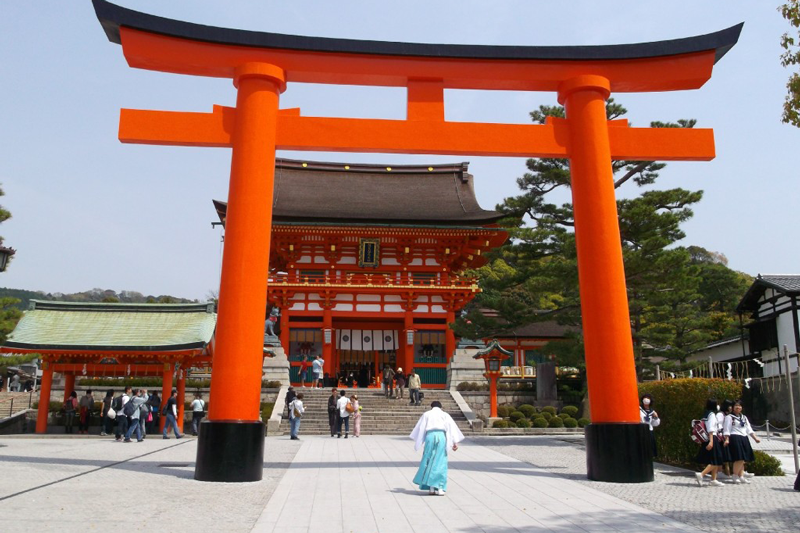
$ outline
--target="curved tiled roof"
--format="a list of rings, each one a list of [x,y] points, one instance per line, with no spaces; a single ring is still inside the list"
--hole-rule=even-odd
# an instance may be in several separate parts
[[[467,171],[467,163],[428,166],[360,165],[356,164],[305,162],[278,158],[276,163],[273,209],[273,219],[277,222],[370,222],[381,223],[394,222],[475,225],[492,224],[504,216],[500,212],[484,210],[480,207],[475,196],[472,176]],[[223,220],[228,206],[224,202],[214,201],[218,212]]]
[[[30,350],[65,350],[172,351],[205,347],[210,341],[215,329],[216,315],[213,311],[213,304],[141,304],[71,303],[31,300],[31,308],[23,316],[3,346],[5,353],[15,348]]]

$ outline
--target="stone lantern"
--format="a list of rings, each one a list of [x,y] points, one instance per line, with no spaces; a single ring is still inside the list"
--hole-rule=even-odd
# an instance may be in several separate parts
[[[474,355],[474,359],[483,359],[486,370],[484,376],[488,379],[490,388],[490,419],[497,419],[497,381],[502,376],[501,367],[502,361],[514,354],[511,352],[502,348],[497,340],[493,339],[485,349],[479,351]]]

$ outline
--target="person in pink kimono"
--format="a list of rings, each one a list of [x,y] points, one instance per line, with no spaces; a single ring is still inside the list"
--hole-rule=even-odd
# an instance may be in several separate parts
[[[360,437],[361,421],[361,408],[358,401],[358,396],[354,394],[351,398],[351,402],[353,406],[354,410],[352,416],[354,424],[354,437]]]

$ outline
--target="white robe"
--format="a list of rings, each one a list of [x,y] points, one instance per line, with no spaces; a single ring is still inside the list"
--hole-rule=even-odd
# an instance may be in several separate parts
[[[464,436],[450,415],[438,407],[434,407],[421,416],[410,436],[411,439],[415,441],[415,451],[421,449],[424,445],[426,433],[432,430],[441,430],[445,431],[447,443],[446,449],[450,450],[454,444],[464,440]]]

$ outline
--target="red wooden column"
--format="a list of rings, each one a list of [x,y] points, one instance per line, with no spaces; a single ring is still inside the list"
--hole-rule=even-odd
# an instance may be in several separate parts
[[[259,420],[263,356],[264,311],[267,304],[267,275],[269,268],[277,116],[280,93],[285,90],[285,73],[280,67],[264,63],[244,63],[235,69],[234,84],[238,89],[232,141],[232,157],[217,327],[208,416],[199,438],[195,479],[206,481],[257,481],[262,479],[265,425]]]
[[[290,315],[290,311],[287,304],[285,307],[281,309],[280,326],[280,341],[286,355],[289,356],[290,340],[290,328],[289,323]]]
[[[454,331],[449,326],[455,322],[455,312],[451,309],[447,311],[445,338],[445,343],[446,363],[449,363],[455,351],[456,344]]]
[[[65,378],[64,393],[64,402],[68,399],[72,391],[75,390],[75,374],[71,372],[64,373]]]
[[[52,386],[53,376],[52,363],[43,360],[42,365],[43,372],[39,397],[39,405],[37,413],[36,433],[46,433],[47,429],[47,422],[49,411],[50,398]]]
[[[163,412],[163,409],[171,395],[173,384],[174,363],[164,363],[162,378],[162,391],[161,398],[162,402],[159,409],[159,413]],[[159,431],[162,433],[166,423],[166,416],[159,416]]]
[[[413,316],[412,309],[409,305],[406,309],[404,317],[404,329],[402,332],[400,341],[405,351],[405,360],[406,366],[404,366],[404,372],[409,372],[414,365],[415,345],[407,343],[407,332],[413,329]]]
[[[332,316],[330,306],[323,306],[323,338],[322,357],[324,361],[323,366],[323,375],[327,373],[332,376],[334,367],[334,348],[335,338],[332,326]],[[325,343],[324,341],[324,329],[331,329],[331,343]]]
[[[177,390],[178,394],[177,399],[177,407],[178,415],[177,420],[178,426],[182,434],[184,433],[185,407],[186,372],[183,368],[180,368],[178,372],[178,379]]]
[[[626,471],[630,477],[629,481],[652,481],[653,476],[648,427],[639,423],[637,384],[633,354],[627,293],[612,169],[608,127],[605,105],[610,93],[610,82],[601,76],[581,75],[562,83],[559,88],[559,100],[565,107],[570,136],[569,153],[585,350],[592,425],[586,429],[588,475],[589,479],[608,480],[610,472]]]

